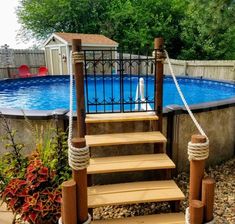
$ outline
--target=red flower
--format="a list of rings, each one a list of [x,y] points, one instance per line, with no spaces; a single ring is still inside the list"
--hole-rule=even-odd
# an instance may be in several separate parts
[[[11,196],[15,196],[16,193],[21,187],[22,186],[27,184],[27,182],[23,180],[17,179],[12,179],[8,184],[6,188],[2,194],[2,197],[5,198],[10,193]]]
[[[12,200],[11,198],[8,204],[8,205],[10,208],[14,208],[14,206],[16,203],[18,199],[16,198],[12,198]]]
[[[28,203],[29,203],[30,206],[33,206],[37,204],[37,201],[39,197],[39,192],[38,192],[36,193],[35,193],[31,196],[25,198],[25,202]]]
[[[39,171],[38,172],[39,174],[44,176],[48,176],[48,168],[46,167],[41,167]]]
[[[29,217],[32,222],[35,223],[36,219],[38,215],[37,213],[33,212],[29,214]]]
[[[24,212],[28,212],[29,210],[30,204],[28,203],[24,203],[22,207],[22,211]],[[27,221],[27,220],[26,219],[26,221]]]
[[[37,180],[41,183],[47,181],[47,177],[39,177]]]
[[[32,164],[29,164],[28,168],[27,166],[27,173],[31,173],[35,171],[36,170],[36,166],[35,168],[34,164],[30,163]]]
[[[59,195],[55,198],[55,202],[60,203],[62,203],[62,199],[60,195]]]
[[[34,206],[33,210],[36,211],[42,211],[43,209],[43,203],[41,201],[37,203],[36,206]]]
[[[49,189],[44,189],[41,193],[41,194],[46,195],[50,193],[52,191],[47,190]]]
[[[35,180],[37,177],[37,175],[32,173],[30,174],[28,174],[26,180],[27,178],[27,181],[31,182]]]
[[[25,197],[29,194],[28,193],[29,190],[25,188],[23,189],[19,192],[17,194],[18,197]]]

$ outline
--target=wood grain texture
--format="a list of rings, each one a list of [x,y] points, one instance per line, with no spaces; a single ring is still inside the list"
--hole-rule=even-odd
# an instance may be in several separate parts
[[[85,136],[87,144],[91,147],[96,146],[105,146],[114,145],[133,144],[152,143],[162,143],[166,142],[166,138],[165,137],[161,132],[155,131],[153,132],[145,132],[125,133],[106,134],[98,135],[87,135]]]
[[[129,204],[150,202],[169,201],[180,200],[184,199],[184,195],[175,183],[175,182],[171,180],[169,181],[151,181],[137,182],[118,184],[107,185],[93,186],[88,188],[88,207],[93,207],[91,208],[108,205]]]
[[[155,113],[151,112],[132,112],[130,113],[115,113],[97,114],[87,114],[85,119],[86,123],[96,123],[113,122],[120,122],[135,121],[154,120],[158,120],[158,118]]]
[[[88,174],[108,173],[115,172],[120,172],[135,171],[146,170],[167,169],[171,169],[175,168],[175,164],[173,162],[166,154],[162,153],[160,154],[153,154],[139,155],[117,156],[113,157],[91,158],[90,160],[90,164],[88,168],[87,169]]]

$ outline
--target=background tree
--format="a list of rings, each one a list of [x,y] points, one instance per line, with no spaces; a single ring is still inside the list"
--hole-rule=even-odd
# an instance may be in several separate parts
[[[54,32],[96,33],[100,33],[100,26],[103,22],[105,18],[105,14],[107,10],[107,5],[105,0],[99,0],[95,1],[91,0],[83,0],[79,1],[75,0],[21,0],[19,8],[17,10],[17,14],[19,21],[22,25],[24,32],[23,36],[28,31],[30,31],[28,35],[32,35],[39,39],[45,39],[49,35]]]
[[[235,22],[234,20],[235,8],[233,0],[215,0],[211,1],[199,0],[108,0],[21,0],[17,13],[19,20],[23,27],[22,36],[33,36],[39,39],[45,39],[54,32],[96,33],[103,34],[117,41],[122,48],[127,47],[126,51],[135,48],[134,53],[140,52],[143,55],[146,51],[146,46],[149,45],[153,49],[153,39],[157,36],[163,36],[165,40],[167,50],[170,52],[171,57],[186,59],[235,59]]]
[[[183,15],[181,7],[174,7],[173,0],[158,1],[160,0],[144,0],[140,1],[136,0],[117,0],[112,2],[108,8],[107,17],[108,19],[102,28],[103,28],[102,32],[106,35],[118,41],[122,47],[128,47],[129,49],[138,48],[141,54],[146,52],[146,46],[149,45],[153,48],[153,39],[157,36],[164,36],[166,46],[173,56],[177,56],[181,45],[180,36],[180,29],[179,22]]]
[[[202,0],[192,0],[188,6],[185,14],[185,18],[181,22],[182,31],[181,35],[181,39],[184,43],[184,47],[181,52],[180,58],[187,59],[235,59],[235,1],[231,0],[216,0],[212,1]]]

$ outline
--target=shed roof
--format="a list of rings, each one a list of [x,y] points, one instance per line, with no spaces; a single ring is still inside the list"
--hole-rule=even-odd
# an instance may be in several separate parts
[[[47,42],[46,40],[45,46],[47,44],[50,39],[54,36],[56,38],[64,40],[67,43],[71,45],[72,41],[72,39],[81,39],[82,43],[82,45],[93,46],[97,45],[98,46],[118,46],[118,43],[114,41],[103,35],[97,34],[87,34],[73,33],[69,33],[57,32],[53,34],[52,35]]]

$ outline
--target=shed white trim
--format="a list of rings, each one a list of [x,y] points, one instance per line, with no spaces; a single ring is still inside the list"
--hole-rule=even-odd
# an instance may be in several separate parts
[[[60,74],[64,73],[62,71],[62,58],[61,51],[61,47],[59,47],[59,62],[60,70]]]
[[[65,40],[54,33],[52,34],[51,35],[44,43],[43,46],[46,47],[46,45],[50,42],[53,37],[57,39],[62,42],[62,43],[67,44],[67,40],[66,42]]]
[[[49,48],[62,47],[67,45],[67,43],[65,44],[59,44],[49,45],[45,46],[45,48]]]
[[[70,53],[69,46],[67,43],[66,47],[66,51],[67,63],[66,62],[67,66],[67,74],[69,74],[73,71],[70,71],[70,62],[71,64]]]

